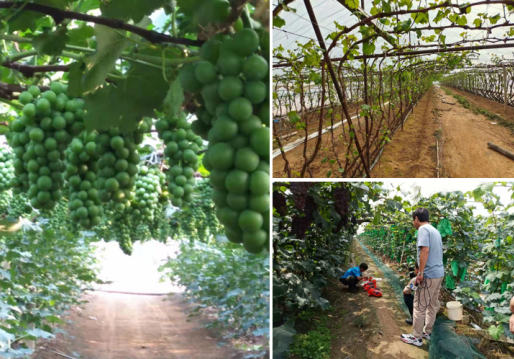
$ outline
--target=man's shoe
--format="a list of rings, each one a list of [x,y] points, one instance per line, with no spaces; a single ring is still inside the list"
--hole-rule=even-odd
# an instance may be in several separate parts
[[[422,338],[427,340],[430,341],[431,339],[431,334],[429,334],[425,332],[423,332],[422,337]]]
[[[414,345],[419,347],[423,345],[423,343],[422,339],[418,339],[416,338],[411,334],[402,334],[401,336],[401,340],[405,343]]]
[[[409,318],[405,320],[406,323],[410,325],[413,325],[413,319],[411,318]]]

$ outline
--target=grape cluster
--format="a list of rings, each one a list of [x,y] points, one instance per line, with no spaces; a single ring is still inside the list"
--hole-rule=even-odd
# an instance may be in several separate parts
[[[147,224],[142,224],[141,222],[136,228],[134,233],[133,240],[134,242],[134,238],[139,241],[144,242],[152,238],[152,235]]]
[[[14,177],[13,156],[10,150],[7,146],[2,146],[0,149],[0,192],[8,190],[11,186],[11,182]]]
[[[348,214],[349,210],[350,194],[346,187],[342,186],[339,186],[334,189],[334,199],[336,212],[340,214],[342,218],[347,216],[346,215]]]
[[[81,99],[70,99],[66,94],[67,87],[57,82],[52,82],[49,90],[42,93],[37,86],[32,86],[20,94],[19,101],[24,105],[21,116],[10,123],[10,130],[8,134],[9,144],[13,149],[15,157],[13,164],[16,176],[12,181],[12,186],[19,190],[26,191],[32,207],[39,209],[52,209],[61,197],[61,189],[64,182],[62,174],[64,167],[64,152],[71,139],[83,130],[84,104]]]
[[[112,212],[112,231],[119,244],[120,247],[125,254],[131,255],[133,250],[132,243],[131,228],[130,217],[116,209]]]
[[[195,183],[194,173],[199,168],[198,153],[203,144],[203,140],[192,131],[191,125],[188,121],[186,115],[183,111],[178,117],[169,117],[161,119],[156,122],[155,127],[159,136],[166,144],[164,154],[167,157],[170,168],[168,172],[168,189],[169,193],[172,197],[172,204],[177,207],[182,207],[183,205],[191,202]]]
[[[50,210],[41,210],[41,216],[48,219],[48,225],[51,229],[59,231],[64,229],[64,228],[74,224],[74,222],[70,220],[67,203],[63,198],[56,202],[54,209]]]
[[[286,216],[288,212],[287,207],[287,202],[286,198],[283,193],[282,193],[277,190],[273,191],[273,205],[277,212],[280,216],[284,217]]]
[[[172,230],[169,222],[165,216],[164,209],[161,203],[155,210],[154,218],[154,222],[150,228],[151,237],[155,239],[161,241],[159,242],[165,243],[172,234]]]
[[[101,222],[101,217],[104,212],[98,191],[95,187],[98,172],[97,161],[98,157],[96,153],[95,132],[89,133],[82,132],[80,135],[73,139],[65,153],[67,165],[64,177],[68,182],[69,186],[69,198],[68,207],[70,211],[70,217],[73,222],[77,222],[84,228],[89,229],[97,225]]]
[[[95,184],[101,202],[107,203],[112,201],[115,205],[114,209],[121,214],[130,205],[130,201],[134,199],[134,194],[132,190],[135,184],[135,177],[139,171],[139,167],[140,157],[137,150],[137,145],[143,142],[143,134],[149,130],[147,121],[143,121],[136,132],[132,134],[122,134],[118,128],[114,128],[107,131],[100,132],[95,138],[95,154],[99,156],[98,165],[98,178]]]
[[[136,185],[135,198],[137,208],[134,209],[133,214],[135,218],[143,220],[148,223],[153,221],[155,211],[158,206],[159,198],[162,192],[161,189],[161,181],[158,168],[149,168],[146,166],[140,166],[140,172],[136,178],[135,187]]]
[[[33,211],[33,209],[28,201],[27,196],[23,193],[19,193],[14,195],[10,203],[8,210],[8,217],[18,220],[21,217],[27,218]]]
[[[201,61],[182,69],[180,75],[182,87],[188,92],[195,94],[199,106],[195,113],[198,119],[192,124],[193,131],[209,142],[208,150],[203,159],[204,167],[210,171],[210,181],[214,190],[212,198],[217,207],[217,218],[225,226],[227,238],[236,243],[242,243],[248,252],[257,253],[268,247],[269,237],[269,227],[265,225],[269,220],[269,204],[270,200],[269,187],[270,183],[269,174],[269,110],[268,81],[269,65],[266,59],[259,55],[260,38],[253,29],[243,29],[234,35],[217,35],[205,43],[200,50]]]
[[[7,213],[7,209],[8,209],[12,198],[12,194],[11,191],[3,191],[1,192],[0,193],[0,215]]]
[[[292,193],[295,206],[299,211],[303,211],[305,207],[307,197],[307,193],[310,187],[313,186],[313,183],[305,182],[291,182],[290,185],[290,190]]]

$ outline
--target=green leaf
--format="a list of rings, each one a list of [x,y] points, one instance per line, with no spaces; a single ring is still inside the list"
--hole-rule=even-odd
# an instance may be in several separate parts
[[[365,43],[367,42],[363,43],[363,52],[365,55],[369,55],[373,54],[375,50],[375,46],[373,42],[369,43]]]
[[[281,326],[273,329],[273,358],[285,358],[289,350],[289,346],[293,343],[296,332],[294,328],[295,319],[293,318]]]
[[[17,14],[9,20],[9,28],[10,32],[20,31],[25,32],[27,29],[33,32],[36,31],[37,27],[36,21],[46,16],[38,12],[28,11],[20,11],[15,13]]]
[[[46,31],[41,34],[34,37],[32,42],[33,48],[37,51],[39,55],[43,55],[56,56],[60,55],[64,49],[67,42],[68,38],[66,27],[59,27],[57,30],[52,32]]]
[[[110,28],[100,25],[95,25],[95,38],[97,42],[97,51],[92,55],[84,59],[85,67],[75,67],[70,70],[70,85],[73,90],[70,94],[71,96],[78,97],[85,93],[95,90],[99,85],[103,84],[108,73],[114,69],[115,63],[121,54],[127,43],[126,38]],[[78,83],[74,83],[80,78],[82,80]]]
[[[103,16],[109,18],[124,20],[132,19],[136,23],[142,20],[144,16],[153,14],[151,13],[167,4],[166,0],[112,0],[108,1],[102,1],[100,7]]]
[[[504,330],[502,325],[494,326],[496,325],[491,325],[488,329],[488,331],[492,338],[496,340],[499,340],[501,335],[504,333]]]
[[[273,26],[277,28],[282,28],[286,24],[285,20],[278,16],[278,15],[273,18]]]
[[[85,101],[86,115],[84,121],[87,130],[95,130],[108,129],[112,127],[119,127],[121,131],[125,133],[133,130],[139,120],[146,116],[150,117],[154,115],[156,109],[161,109],[167,92],[169,91],[169,85],[164,79],[160,70],[147,66],[138,64],[134,64],[128,74],[127,80],[119,81],[114,85],[105,86],[91,94],[85,97]]]
[[[89,40],[94,36],[95,32],[93,27],[82,23],[79,27],[68,30],[68,35],[69,39],[68,44],[77,46],[86,47],[90,47]]]
[[[172,83],[166,96],[164,100],[164,112],[172,116],[176,116],[180,112],[182,105],[184,101],[184,93],[182,88],[181,83],[177,77]]]
[[[357,9],[359,6],[359,1],[357,0],[345,0],[345,4],[351,9]]]

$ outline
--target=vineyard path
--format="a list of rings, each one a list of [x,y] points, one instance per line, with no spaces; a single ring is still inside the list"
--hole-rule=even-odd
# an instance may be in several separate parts
[[[411,333],[412,327],[405,323],[406,316],[399,307],[392,288],[383,280],[379,286],[383,294],[382,298],[370,297],[360,288],[358,293],[349,293],[347,287],[334,283],[328,287],[328,291],[325,295],[334,308],[333,315],[333,322],[340,324],[332,329],[333,337],[331,358],[338,358],[345,359],[349,358],[370,359],[374,358],[389,359],[401,358],[406,359],[421,359],[428,358],[428,346],[425,340],[422,347],[417,347],[403,343],[400,338],[401,333]],[[380,269],[376,267],[373,261],[354,240],[352,246],[352,260],[346,267],[358,265],[362,262],[368,263],[369,268],[366,275],[378,278],[385,278]],[[355,320],[366,316],[368,323],[361,329],[356,327]]]
[[[378,178],[413,177],[437,177],[437,152],[439,152],[439,178],[489,178],[493,177],[510,178],[514,177],[513,161],[488,147],[487,143],[491,142],[510,151],[514,151],[514,137],[511,131],[484,116],[462,106],[453,96],[446,94],[442,88],[434,86],[427,92],[405,124],[403,131],[398,131],[386,147],[380,160],[372,172],[372,177]],[[490,100],[464,95],[471,104],[480,108],[484,108],[503,117],[503,105]],[[449,90],[462,96],[464,93],[451,89]]]
[[[188,321],[187,307],[178,294],[169,296],[165,302],[163,296],[136,295],[99,292],[95,292],[86,296],[90,302],[83,311],[74,311],[67,319],[74,321],[64,329],[70,334],[65,336],[59,334],[55,340],[41,343],[33,359],[63,359],[56,352],[83,359],[161,359],[165,358],[176,359],[196,358],[217,359],[228,358],[227,348],[217,345],[217,340],[209,335],[208,331],[195,319]]]
[[[76,359],[171,359],[202,358],[211,359],[234,358],[228,346],[218,345],[221,340],[216,338],[203,326],[208,320],[207,315],[188,317],[194,307],[181,295],[183,288],[173,285],[169,281],[161,282],[158,268],[164,259],[173,258],[179,247],[175,242],[166,245],[155,241],[150,241],[145,243],[135,242],[132,256],[123,255],[116,242],[98,244],[97,255],[101,269],[100,276],[106,283],[95,286],[96,291],[87,292],[82,299],[89,302],[81,307],[73,306],[64,320],[69,321],[63,328],[68,334],[57,334],[55,339],[48,341],[39,341],[33,359],[63,359],[55,351]]]

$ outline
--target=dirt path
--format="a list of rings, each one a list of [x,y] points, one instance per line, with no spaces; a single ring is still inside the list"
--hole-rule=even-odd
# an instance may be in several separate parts
[[[219,359],[232,357],[226,347],[217,345],[217,340],[209,335],[208,331],[196,320],[188,317],[186,306],[178,294],[170,297],[165,301],[163,296],[134,295],[95,292],[88,295],[89,303],[84,311],[73,313],[69,319],[74,322],[65,328],[69,336],[58,335],[56,340],[42,343],[41,347],[84,359],[168,359],[196,358]],[[62,359],[63,357],[40,348],[32,359]]]
[[[372,177],[377,178],[425,178],[436,177],[436,169],[437,165],[436,154],[436,137],[438,125],[433,116],[431,111],[434,106],[434,91],[430,89],[419,102],[405,123],[403,130],[399,130],[394,136],[389,144],[385,148],[381,158],[372,171]]]
[[[383,293],[383,298],[370,297],[361,289],[357,294],[349,293],[347,287],[333,283],[328,289],[326,297],[334,308],[334,321],[332,349],[331,358],[340,358],[345,359],[349,357],[363,359],[379,358],[384,359],[423,359],[428,358],[428,347],[426,343],[421,347],[417,347],[403,343],[400,339],[401,333],[410,333],[413,328],[405,323],[406,316],[400,308],[397,301],[393,289],[383,280],[379,286]],[[351,266],[357,265],[362,262],[366,262],[369,268],[366,274],[379,278],[384,278],[383,273],[377,268],[372,260],[355,240],[352,246],[353,260]],[[367,323],[360,329],[355,326],[364,317]]]
[[[457,178],[510,178],[514,176],[514,168],[512,160],[488,148],[487,143],[492,142],[511,151],[514,150],[514,137],[509,129],[502,126],[493,124],[484,116],[463,107],[451,96],[446,94],[443,89],[434,86],[424,97],[405,124],[404,131],[397,132],[391,143],[386,146],[379,164],[372,172],[373,177],[383,178],[398,177],[408,178],[413,177],[437,177],[436,140],[439,146],[440,177]],[[491,109],[495,106],[487,100],[474,103],[474,99],[469,96],[471,102],[480,107],[485,108],[495,113],[502,113]],[[444,100],[455,104],[451,105],[443,102]],[[486,101],[488,106],[482,106]]]

